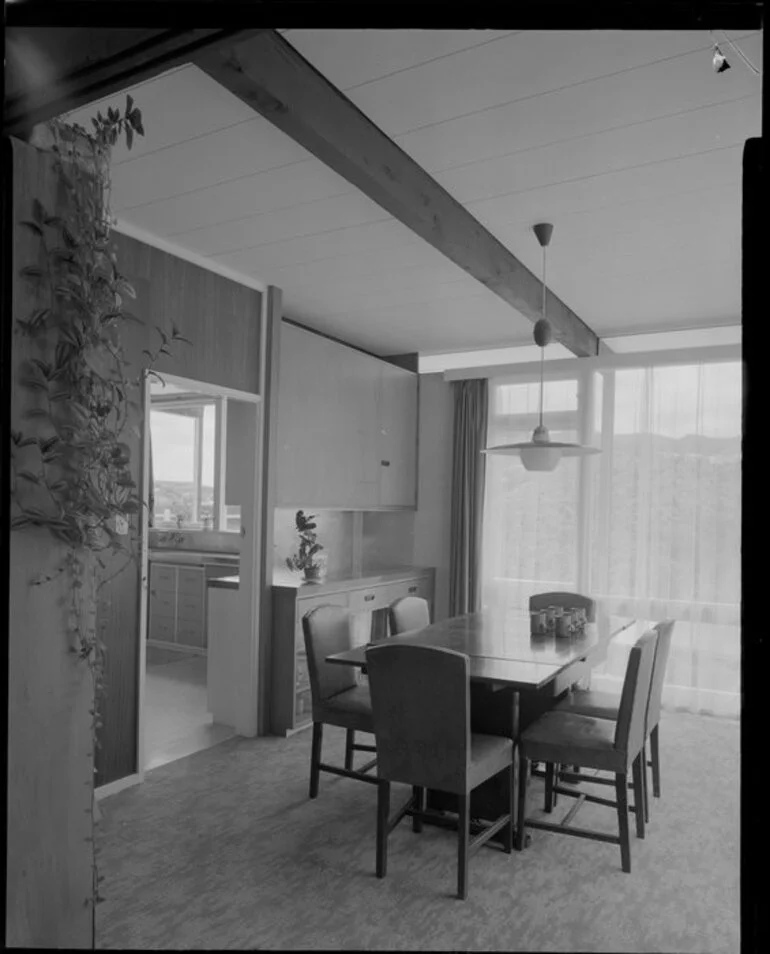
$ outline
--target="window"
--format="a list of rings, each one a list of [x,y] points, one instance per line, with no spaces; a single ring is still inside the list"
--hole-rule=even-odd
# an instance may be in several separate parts
[[[487,605],[515,607],[525,605],[530,594],[546,587],[556,589],[575,589],[577,582],[578,461],[574,458],[562,461],[555,471],[548,473],[529,472],[511,458],[489,455],[486,465],[486,500],[483,539],[483,575],[482,600]],[[520,383],[500,383],[490,388],[490,412],[488,426],[489,445],[528,440],[539,419],[539,381]],[[578,417],[578,380],[548,380],[544,387],[543,420],[555,440],[573,441],[577,439]]]
[[[614,366],[608,363],[566,381],[545,380],[544,422],[555,439],[601,441],[601,456],[563,459],[552,473],[529,473],[516,458],[491,456],[487,459],[482,598],[487,606],[504,602],[520,610],[531,593],[551,589],[576,589],[596,596],[607,614],[656,621],[672,616],[676,622],[664,693],[664,704],[737,716],[740,702],[740,605],[742,368],[739,360],[640,366]],[[490,381],[489,444],[527,439],[536,422],[538,382]],[[594,677],[596,688],[620,689],[629,645],[621,636]]]

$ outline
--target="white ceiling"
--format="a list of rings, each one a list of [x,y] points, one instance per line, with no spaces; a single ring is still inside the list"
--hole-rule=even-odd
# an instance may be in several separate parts
[[[725,46],[732,69],[718,75],[712,70],[709,32],[648,32],[636,31],[536,32],[290,29],[283,36],[538,275],[542,258],[530,226],[548,220],[556,226],[548,255],[548,286],[600,336],[733,324],[740,320],[741,161],[744,140],[760,134],[760,80]],[[194,66],[184,66],[130,90],[142,110],[146,134],[129,154],[122,145],[114,151],[112,205],[121,221],[241,274],[283,288],[286,315],[378,353],[457,351],[523,344],[531,340],[530,322]],[[751,61],[761,69],[761,34],[730,34]],[[125,98],[103,100],[73,115],[86,126],[97,109]]]

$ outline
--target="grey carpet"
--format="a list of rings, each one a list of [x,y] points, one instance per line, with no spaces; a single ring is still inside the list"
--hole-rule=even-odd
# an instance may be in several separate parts
[[[632,874],[623,874],[617,846],[534,830],[528,850],[510,855],[483,846],[470,862],[470,896],[464,903],[455,899],[456,839],[452,832],[427,827],[417,836],[406,818],[391,835],[388,877],[381,881],[374,877],[375,786],[322,774],[319,799],[308,800],[309,732],[287,739],[235,739],[153,771],[144,784],[104,800],[99,846],[106,901],[98,907],[97,943],[100,948],[575,951],[702,952],[731,954],[739,948],[739,723],[683,713],[665,713],[661,727],[663,798],[651,800],[651,824],[643,841],[632,836]],[[615,830],[614,810],[586,803],[574,823]],[[326,729],[325,759],[342,762],[344,733]],[[530,786],[532,811],[542,803],[539,783]],[[574,802],[562,797],[553,816],[557,818]]]

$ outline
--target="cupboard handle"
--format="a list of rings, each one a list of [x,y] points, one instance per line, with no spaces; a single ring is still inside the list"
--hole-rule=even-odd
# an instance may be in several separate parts
[[[390,466],[390,461],[388,460],[381,460],[381,465],[386,467]]]
[[[417,592],[418,588],[416,585],[415,586],[411,586],[408,588],[408,592],[411,593]]]
[[[369,594],[364,596],[364,600],[366,601],[370,601],[375,599],[375,594]]]

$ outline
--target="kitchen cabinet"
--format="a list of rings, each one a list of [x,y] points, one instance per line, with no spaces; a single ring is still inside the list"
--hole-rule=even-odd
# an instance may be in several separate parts
[[[302,617],[317,606],[330,604],[348,609],[353,617],[354,642],[366,643],[371,637],[371,613],[385,610],[397,599],[411,595],[421,596],[427,600],[433,617],[434,582],[435,572],[433,568],[406,568],[361,577],[327,582],[321,585],[289,586],[273,586],[272,596],[273,602],[272,672],[271,689],[271,725],[274,735],[290,735],[312,723],[312,704],[302,624]]]
[[[277,506],[360,510],[416,507],[417,376],[413,373],[285,322],[281,330],[276,466]]]
[[[149,599],[148,640],[156,644],[202,653],[207,651],[206,604],[206,581],[213,576],[233,574],[233,566],[189,565],[179,565],[152,560],[150,564],[150,588]]]

